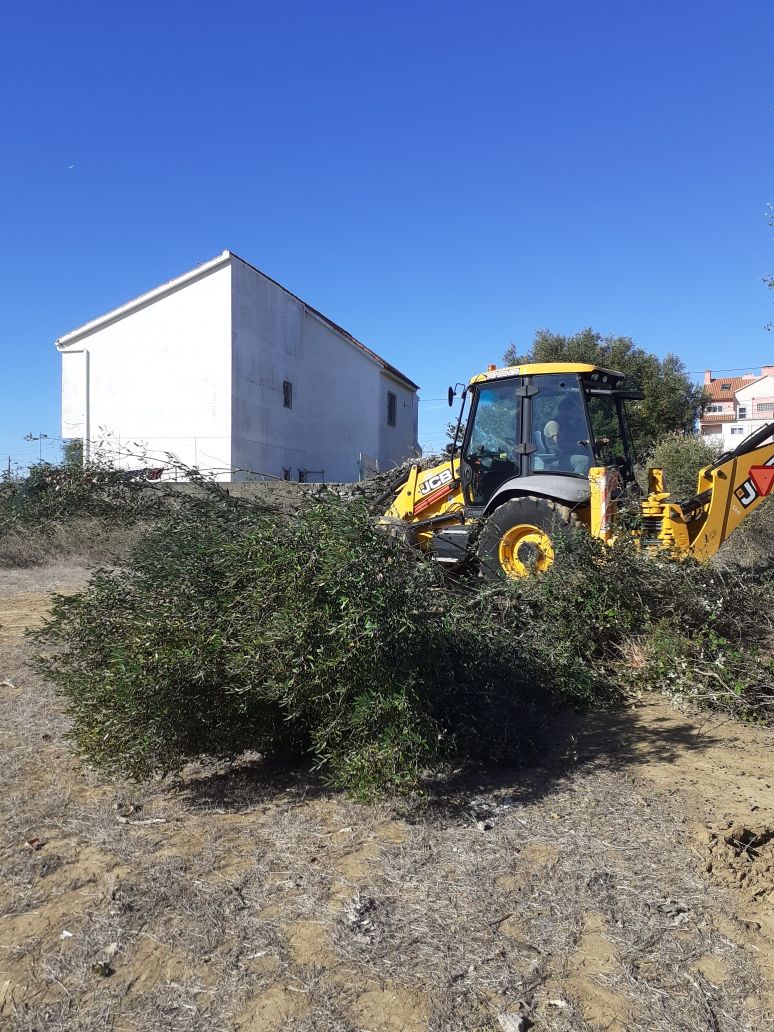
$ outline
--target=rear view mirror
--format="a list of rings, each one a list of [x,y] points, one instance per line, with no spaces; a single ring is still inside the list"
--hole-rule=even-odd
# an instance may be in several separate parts
[[[453,404],[455,396],[455,391],[453,387],[449,385],[448,392],[448,404],[450,408]]]

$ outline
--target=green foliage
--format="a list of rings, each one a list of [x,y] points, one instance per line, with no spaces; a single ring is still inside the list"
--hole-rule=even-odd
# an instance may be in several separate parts
[[[699,471],[718,458],[720,447],[700,435],[669,434],[662,438],[645,457],[645,461],[638,471],[638,477],[645,487],[648,466],[664,468],[666,488],[678,499],[687,499],[696,493]],[[774,500],[768,498],[754,512],[750,513],[724,544],[718,556],[718,562],[723,565],[770,567],[774,561]]]
[[[726,572],[639,552],[628,538],[608,548],[581,531],[558,543],[557,562],[545,576],[483,589],[475,579],[446,580],[438,566],[375,524],[362,503],[345,503],[331,494],[308,500],[296,515],[271,511],[254,501],[234,501],[213,488],[159,522],[121,570],[97,573],[83,594],[57,598],[49,624],[35,634],[42,651],[37,664],[66,697],[73,720],[72,739],[82,755],[100,768],[141,778],[178,769],[199,756],[233,757],[248,749],[270,756],[307,755],[330,783],[364,796],[417,788],[432,772],[473,764],[516,761],[531,749],[546,714],[556,703],[600,706],[634,685],[680,693],[759,719],[772,715],[771,663],[765,659],[774,591],[767,567]]]
[[[459,427],[459,435],[457,432],[457,421],[455,420],[447,423],[446,431],[447,443],[444,447],[445,454],[450,455],[455,445],[455,440],[458,451],[461,447],[465,434],[467,421],[463,420]]]
[[[79,438],[73,438],[64,441],[62,447],[62,465],[68,467],[82,467],[84,462],[84,449],[83,440]]]
[[[585,362],[620,371],[625,374],[625,387],[644,390],[645,398],[642,402],[628,404],[630,426],[637,455],[644,454],[663,434],[677,431],[692,432],[706,402],[703,388],[693,385],[679,357],[669,354],[661,359],[639,347],[628,337],[603,336],[588,328],[574,335],[566,336],[543,330],[538,331],[528,352],[520,355],[512,344],[503,356],[505,364],[522,364],[528,362]]]
[[[143,489],[142,483],[131,481],[124,472],[106,464],[95,462],[84,464],[79,460],[77,447],[67,449],[61,466],[43,462],[30,466],[26,479],[5,487],[0,497],[0,535],[19,528],[45,528],[83,517],[102,519],[113,525],[127,526],[160,512],[163,506],[161,496]]]
[[[675,498],[682,499],[693,496],[697,492],[698,474],[701,469],[709,465],[718,457],[720,450],[717,445],[698,434],[687,434],[676,433],[666,435],[659,440],[644,458],[644,467],[664,468],[666,487]]]
[[[665,553],[640,551],[629,537],[609,547],[584,535],[572,544],[570,561],[564,556],[547,577],[524,586],[545,603],[549,592],[555,599],[553,629],[559,639],[582,651],[596,675],[595,692],[600,689],[598,678],[604,676],[621,690],[633,687],[662,691],[706,705],[726,709],[740,717],[774,721],[774,661],[770,655],[774,628],[774,579],[770,564],[720,567],[669,558]],[[543,607],[541,611],[547,629],[551,615]],[[632,655],[640,655],[642,662],[631,662]],[[588,636],[584,645],[583,630]]]
[[[308,502],[295,518],[262,511],[253,503],[225,504],[214,495],[154,529],[124,570],[97,574],[84,594],[56,600],[51,621],[37,638],[49,650],[40,665],[70,701],[76,747],[94,764],[140,777],[171,770],[200,755],[232,756],[247,748],[271,755],[306,752],[332,783],[362,793],[415,786],[423,772],[457,759],[494,761],[518,756],[536,725],[533,713],[549,702],[557,677],[566,676],[568,692],[586,684],[578,657],[561,645],[556,659],[548,645],[513,656],[519,640],[505,598],[447,586],[438,567],[377,527],[360,505],[347,505],[332,496]]]
[[[744,521],[723,545],[719,554],[720,562],[746,566],[755,566],[763,568],[774,569],[774,497],[769,496],[756,510],[746,517]]]

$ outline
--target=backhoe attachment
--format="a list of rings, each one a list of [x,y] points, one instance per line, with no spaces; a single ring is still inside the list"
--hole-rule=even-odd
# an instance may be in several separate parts
[[[751,434],[735,449],[725,452],[713,463],[700,471],[696,495],[682,502],[676,501],[664,489],[663,470],[651,469],[649,476],[649,494],[641,503],[644,539],[659,540],[662,546],[680,554],[690,555],[700,561],[710,558],[748,515],[760,505],[768,494],[774,494],[774,423],[770,423]]]

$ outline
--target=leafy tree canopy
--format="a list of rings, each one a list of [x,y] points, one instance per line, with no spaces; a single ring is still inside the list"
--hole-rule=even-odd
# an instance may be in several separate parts
[[[664,433],[693,431],[707,401],[703,388],[692,382],[681,359],[669,353],[663,359],[635,345],[630,337],[602,335],[586,328],[571,337],[539,329],[528,352],[519,354],[514,344],[508,347],[503,361],[510,366],[532,362],[583,362],[617,370],[624,374],[626,388],[643,390],[646,398],[641,402],[628,404],[629,422],[636,452],[643,456]]]
[[[79,438],[72,438],[64,441],[62,447],[62,465],[69,467],[82,467],[84,463],[84,455],[83,440]]]

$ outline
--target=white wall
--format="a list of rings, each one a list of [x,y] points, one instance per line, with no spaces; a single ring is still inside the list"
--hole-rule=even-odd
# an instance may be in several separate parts
[[[737,416],[741,408],[747,413],[744,419],[737,418],[734,422],[723,424],[723,447],[727,449],[737,446],[745,437],[770,422],[774,422],[774,412],[760,412],[757,407],[762,403],[774,403],[774,375],[768,374],[735,392],[735,412]]]
[[[185,464],[231,479],[230,468],[282,478],[286,469],[294,481],[303,469],[309,481],[358,481],[360,455],[375,457],[383,470],[413,454],[417,437],[417,393],[385,370],[382,363],[291,294],[228,251],[201,270],[151,292],[104,322],[100,320],[59,341],[63,357],[63,436],[90,436],[93,451],[127,468],[165,464],[165,452],[171,452]],[[396,427],[387,426],[387,391],[396,394]],[[283,405],[283,381],[292,383],[292,408]]]
[[[90,435],[88,422],[89,390],[88,380],[89,374],[89,354],[74,344],[72,349],[62,353],[62,437],[66,439],[75,438],[88,439]]]
[[[358,481],[360,452],[378,456],[378,402],[380,366],[365,353],[340,335],[315,315],[307,310],[304,322],[304,354],[302,396],[308,405],[308,417],[306,426],[307,468],[315,469],[324,468],[326,481]]]
[[[418,425],[418,395],[401,381],[386,372],[382,372],[380,377],[379,400],[379,464],[381,471],[399,465],[407,458],[414,455],[417,447]],[[389,393],[396,395],[396,418],[394,427],[387,423]]]
[[[230,415],[230,268],[227,263],[102,325],[80,338],[66,343],[63,349],[63,436],[78,436],[74,428],[84,421],[85,391],[78,386],[79,361],[74,352],[87,348],[89,373],[88,404],[92,452],[100,451],[124,468],[163,463],[164,452],[174,452],[184,463],[206,469],[231,466]],[[149,462],[137,456],[147,449]]]
[[[232,259],[233,306],[233,407],[234,465],[281,478],[288,467],[295,481],[300,470],[323,471],[325,481],[357,481],[360,453],[377,457],[381,468],[409,455],[416,440],[416,393],[398,381],[389,380],[391,390],[399,395],[398,424],[383,441],[381,432],[387,418],[386,381],[381,364],[286,291],[237,258]],[[292,383],[292,409],[283,408],[283,380]],[[323,479],[319,472],[309,472],[309,481]]]
[[[305,465],[302,410],[297,402],[296,365],[302,350],[303,326],[303,306],[284,291],[238,259],[232,259],[232,309],[231,342],[233,463],[236,468],[282,477],[284,468],[294,469]],[[293,381],[293,409],[283,408],[283,380]]]

